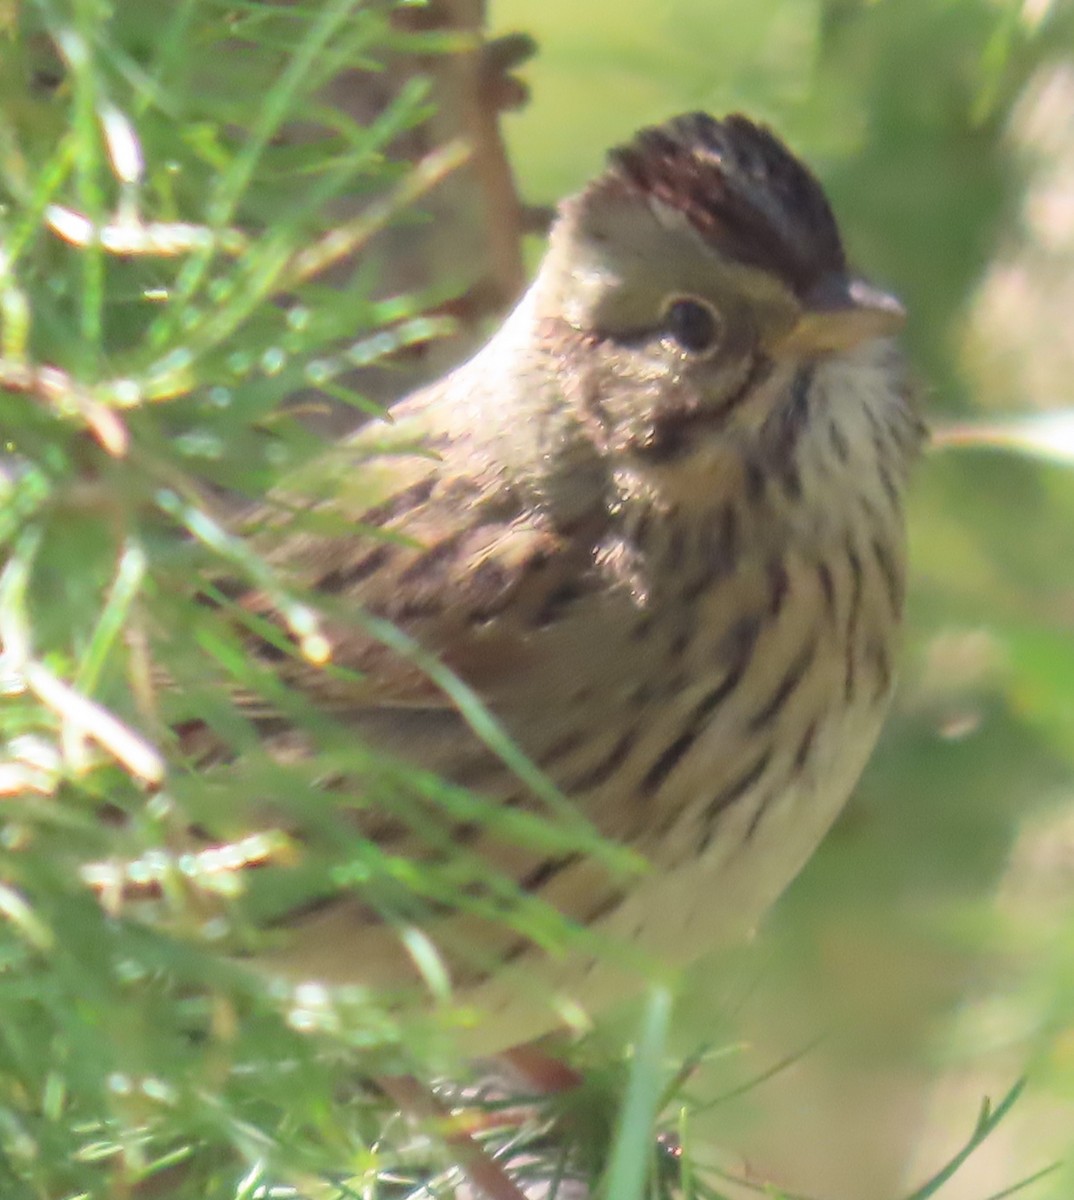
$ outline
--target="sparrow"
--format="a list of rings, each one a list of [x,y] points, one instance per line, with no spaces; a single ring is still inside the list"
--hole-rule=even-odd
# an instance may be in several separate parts
[[[691,113],[639,132],[584,189],[560,205],[545,257],[526,293],[481,351],[442,380],[408,397],[309,464],[254,515],[254,544],[270,568],[319,607],[331,654],[328,668],[273,639],[251,637],[252,651],[309,705],[377,755],[397,757],[487,801],[488,820],[441,811],[431,798],[400,813],[357,803],[347,819],[386,856],[431,868],[461,854],[471,866],[465,906],[433,901],[416,917],[382,905],[377,888],[323,882],[275,920],[265,964],[291,978],[423,990],[428,985],[427,949],[476,1014],[471,1043],[483,1053],[519,1043],[620,997],[632,967],[584,938],[555,954],[496,915],[501,881],[642,959],[673,968],[747,935],[809,858],[845,803],[873,749],[891,698],[905,587],[904,490],[924,434],[907,368],[894,338],[905,318],[900,303],[850,270],[836,221],[817,178],[768,130],[743,116]],[[443,678],[459,679],[509,741],[562,795],[568,813],[645,865],[641,871],[614,871],[588,840],[552,847],[511,830],[544,803]],[[309,733],[275,712],[255,711],[265,746],[281,763],[310,755]],[[238,603],[251,622],[279,622],[270,596],[253,591]],[[325,793],[348,789],[326,769]],[[400,654],[386,627],[416,652]]]

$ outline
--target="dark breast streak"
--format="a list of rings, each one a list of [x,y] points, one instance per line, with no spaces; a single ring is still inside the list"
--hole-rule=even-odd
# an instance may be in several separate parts
[[[814,773],[813,752],[820,733],[845,710],[880,711],[891,692],[893,643],[901,604],[901,546],[887,544],[882,533],[849,533],[820,550],[775,552],[750,533],[758,513],[728,501],[699,518],[668,523],[648,511],[630,523],[641,539],[634,549],[651,586],[647,604],[618,638],[596,638],[593,651],[627,658],[635,678],[625,694],[618,696],[613,685],[623,667],[606,668],[597,657],[577,662],[576,671],[590,682],[583,705],[562,704],[552,735],[532,750],[538,762],[608,836],[631,843],[662,864],[675,854],[704,852],[736,809],[748,807],[742,837],[754,838],[774,797]],[[594,611],[580,595],[559,606],[547,632],[594,620]],[[675,849],[668,832],[686,823],[694,829],[692,846]]]
[[[795,471],[793,484],[778,463],[742,464],[742,480],[719,480],[707,508],[686,512],[632,499],[588,529],[561,536],[510,522],[509,560],[482,515],[463,503],[469,521],[448,523],[441,538],[423,537],[421,549],[394,544],[375,599],[478,689],[517,742],[608,838],[635,846],[659,868],[674,868],[732,843],[743,848],[763,841],[790,793],[800,805],[814,802],[833,773],[831,729],[863,729],[870,745],[891,685],[892,639],[902,596],[902,548],[849,494],[844,525],[811,546],[781,521],[785,505],[818,504],[808,473]],[[550,859],[540,847],[514,846],[478,824],[453,835],[496,869],[578,920],[613,912],[630,894],[572,855]],[[536,807],[524,788],[453,712],[435,714],[450,727],[439,739],[409,739],[403,752],[435,745],[438,753],[426,764],[510,806]],[[786,459],[801,451],[810,377],[804,373],[797,403],[771,436]],[[494,652],[487,682],[473,673],[475,647],[501,644],[526,651],[518,663],[503,664]],[[864,758],[861,738],[843,770],[834,764],[841,802]],[[432,607],[403,611],[400,590]],[[420,514],[432,499],[416,491],[410,499]]]

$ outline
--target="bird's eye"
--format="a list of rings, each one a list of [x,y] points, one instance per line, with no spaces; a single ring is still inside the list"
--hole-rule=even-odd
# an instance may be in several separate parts
[[[713,307],[706,302],[690,297],[674,297],[666,303],[664,315],[666,330],[683,349],[693,354],[704,354],[712,351],[720,340],[722,329],[721,319]]]

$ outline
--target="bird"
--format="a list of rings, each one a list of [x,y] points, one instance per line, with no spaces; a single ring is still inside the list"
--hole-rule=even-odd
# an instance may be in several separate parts
[[[355,829],[386,853],[439,864],[456,851],[487,874],[552,907],[574,928],[630,950],[605,957],[586,936],[553,953],[483,908],[434,904],[412,923],[476,1016],[467,1043],[480,1054],[519,1044],[617,1000],[639,961],[673,970],[748,934],[807,861],[846,802],[874,747],[892,695],[906,584],[904,493],[925,432],[898,334],[906,315],[900,302],[850,269],[834,215],[818,179],[770,130],[738,113],[718,119],[697,111],[645,128],[609,154],[605,169],[559,207],[544,258],[524,295],[482,349],[444,378],[406,397],[298,471],[251,518],[252,543],[271,570],[320,609],[330,668],[271,638],[246,634],[259,657],[309,705],[381,755],[396,756],[486,800],[494,816],[532,815],[543,803],[443,680],[456,678],[587,829],[624,850],[639,869],[617,870],[583,837],[575,849],[505,832],[510,823],[426,810],[427,824],[356,805]],[[323,885],[275,920],[264,964],[291,979],[424,990],[427,973],[398,922],[361,888]],[[282,762],[310,753],[308,731],[249,700],[269,753]],[[254,588],[237,598],[244,621],[281,624],[271,593]],[[390,626],[416,653],[402,653],[377,631]]]

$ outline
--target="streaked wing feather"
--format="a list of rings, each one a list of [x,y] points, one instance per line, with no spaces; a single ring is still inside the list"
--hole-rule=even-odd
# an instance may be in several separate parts
[[[373,458],[371,448],[383,445],[383,435],[364,430],[334,452],[315,478],[304,479],[260,514],[257,537],[267,562],[289,583],[309,592],[313,604],[325,615],[332,660],[322,668],[296,656],[273,663],[280,676],[331,712],[380,707],[450,708],[453,703],[420,664],[376,638],[366,617],[390,622],[488,700],[528,667],[537,651],[528,631],[546,598],[567,586],[592,586],[592,557],[587,540],[559,535],[497,477],[487,478],[471,470],[465,457],[447,452],[435,458],[424,452]],[[252,591],[238,601],[247,612],[280,624],[270,597]],[[391,428],[396,444],[420,444],[421,424],[406,419]],[[265,657],[280,660],[279,650],[264,644]],[[256,711],[257,699],[246,695],[242,702]],[[347,514],[342,522],[322,518]]]

